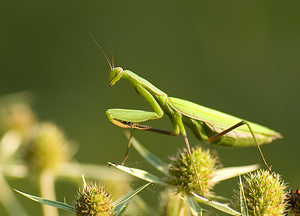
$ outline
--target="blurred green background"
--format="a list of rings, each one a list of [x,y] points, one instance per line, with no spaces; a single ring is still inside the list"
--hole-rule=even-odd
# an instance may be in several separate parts
[[[269,127],[282,133],[284,139],[262,147],[265,157],[274,170],[282,175],[284,180],[295,190],[300,184],[299,157],[300,146],[298,140],[300,116],[299,112],[300,104],[299,96],[300,90],[300,24],[300,1],[130,1],[77,1],[2,1],[0,11],[0,95],[29,90],[35,94],[34,109],[41,120],[49,120],[58,124],[66,133],[69,139],[76,141],[81,146],[75,158],[80,162],[104,164],[108,161],[118,162],[123,158],[127,143],[122,129],[115,126],[106,119],[105,111],[109,108],[133,108],[150,110],[149,106],[136,94],[127,81],[120,82],[112,88],[108,86],[108,64],[88,33],[92,33],[109,57],[112,49],[116,65],[132,71],[145,78],[169,95],[189,100]],[[167,161],[169,155],[175,154],[184,144],[182,137],[170,137],[136,130],[135,136],[155,154]],[[225,167],[261,163],[258,153],[256,148],[232,149],[217,147],[222,162]],[[233,188],[237,188],[237,178],[220,184],[215,188],[220,195],[231,197]],[[127,165],[143,167],[144,162],[132,149]],[[24,187],[22,183],[11,181],[12,186],[27,192],[35,192],[29,180]],[[159,128],[173,129],[167,117],[157,121],[150,124]],[[71,189],[59,192],[58,199],[74,196],[75,191]],[[30,206],[37,208],[38,204],[21,198],[31,212]],[[199,143],[189,132],[191,145]]]

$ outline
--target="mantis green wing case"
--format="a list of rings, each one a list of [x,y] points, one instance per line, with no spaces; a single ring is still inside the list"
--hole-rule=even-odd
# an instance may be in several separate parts
[[[192,102],[177,98],[169,97],[168,102],[174,109],[182,114],[184,123],[188,126],[199,139],[203,140],[214,135],[223,131],[231,126],[243,121],[243,119],[234,116],[209,108],[196,104]],[[242,125],[231,131],[227,133],[212,143],[218,145],[233,147],[239,147],[254,146],[256,145],[251,134],[247,125]],[[256,138],[259,145],[266,143],[269,143],[278,138],[283,138],[279,133],[264,126],[254,123],[247,121],[251,128]]]

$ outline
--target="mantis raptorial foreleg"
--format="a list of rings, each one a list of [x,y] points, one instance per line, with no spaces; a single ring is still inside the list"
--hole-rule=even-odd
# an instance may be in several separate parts
[[[142,110],[119,109],[110,109],[106,111],[107,116],[110,121],[119,126],[125,128],[129,128],[133,127],[137,129],[143,129],[141,128],[137,128],[133,125],[150,120],[161,119],[164,114],[164,113],[161,107],[157,102],[153,96],[147,90],[141,86],[137,85],[136,90],[143,99],[147,101],[154,111],[155,112],[151,112]]]

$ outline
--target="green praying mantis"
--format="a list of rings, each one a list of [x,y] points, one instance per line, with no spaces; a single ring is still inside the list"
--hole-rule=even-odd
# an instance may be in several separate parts
[[[258,149],[263,162],[271,173],[271,170],[266,161],[259,146],[263,144],[272,142],[274,140],[282,137],[280,133],[261,125],[247,121],[237,117],[185,100],[169,96],[145,79],[128,70],[125,70],[120,67],[113,67],[104,52],[95,39],[91,36],[105,57],[110,67],[109,76],[109,85],[114,86],[119,80],[123,79],[128,80],[131,85],[136,91],[152,108],[154,112],[141,110],[125,109],[108,109],[106,113],[109,120],[116,125],[123,128],[128,128],[155,132],[168,135],[177,135],[182,134],[188,152],[191,157],[191,151],[186,130],[187,126],[199,140],[217,145],[229,147],[237,147],[256,146]],[[142,125],[141,123],[162,118],[164,114],[167,114],[174,128],[174,131],[169,131],[152,128],[150,125]],[[121,164],[124,164],[128,156],[128,150],[130,146],[130,138],[125,157]]]

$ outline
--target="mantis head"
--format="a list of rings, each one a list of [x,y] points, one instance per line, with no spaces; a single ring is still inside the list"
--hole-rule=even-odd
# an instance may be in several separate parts
[[[121,67],[114,67],[116,68],[111,68],[110,72],[109,73],[109,85],[112,86],[118,81],[119,81],[122,76],[123,70]]]
[[[122,76],[123,70],[121,67],[114,67],[114,63],[113,54],[112,57],[112,65],[110,62],[105,53],[102,49],[101,47],[92,35],[91,33],[90,35],[94,41],[101,51],[110,67],[109,78],[109,85],[112,86],[118,81],[120,80]]]

